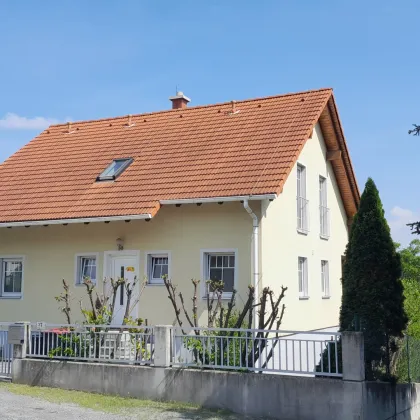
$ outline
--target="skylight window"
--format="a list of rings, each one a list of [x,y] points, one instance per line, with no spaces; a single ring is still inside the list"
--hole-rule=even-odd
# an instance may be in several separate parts
[[[97,181],[103,181],[114,180],[132,163],[133,159],[131,158],[124,158],[122,159],[116,159],[97,177]]]

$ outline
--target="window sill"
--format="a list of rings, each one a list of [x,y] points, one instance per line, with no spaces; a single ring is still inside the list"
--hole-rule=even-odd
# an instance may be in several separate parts
[[[86,287],[84,283],[75,283],[75,287]],[[92,282],[92,283],[96,288],[96,282]]]
[[[329,240],[329,236],[324,235],[320,234],[320,239],[325,240]]]
[[[221,299],[224,300],[230,300],[232,297],[232,293],[223,293]],[[207,300],[207,296],[206,295],[202,297],[202,300]],[[210,301],[213,297],[211,294],[209,297]],[[217,300],[216,296],[214,297],[215,301]]]
[[[163,283],[147,283],[146,286],[149,287],[149,286],[154,287],[159,287],[164,286],[166,285],[162,282]]]
[[[307,230],[297,228],[297,233],[299,234],[306,235],[304,236],[308,235],[309,231]]]
[[[308,296],[299,296],[299,300],[309,300],[310,297]]]
[[[8,296],[2,295],[4,296],[0,296],[0,299],[15,299],[13,300],[19,299],[17,300],[23,299],[23,296],[22,295],[18,296]]]
[[[329,295],[327,296],[322,296],[322,299],[329,299],[332,297]]]

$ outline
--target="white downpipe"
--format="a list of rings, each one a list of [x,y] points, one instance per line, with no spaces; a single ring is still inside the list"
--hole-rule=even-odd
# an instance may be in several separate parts
[[[259,222],[258,218],[249,206],[248,199],[244,199],[243,206],[252,219],[253,223],[252,240],[252,251],[253,271],[254,269],[253,278],[253,282],[255,293],[255,299],[257,303],[259,296]],[[255,328],[258,328],[257,311],[254,307],[254,322]]]

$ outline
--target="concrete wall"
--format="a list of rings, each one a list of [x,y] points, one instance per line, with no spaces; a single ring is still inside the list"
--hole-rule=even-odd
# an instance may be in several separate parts
[[[14,359],[13,364],[13,382],[27,385],[53,387],[145,399],[194,403],[205,407],[230,410],[239,414],[285,420],[418,420],[420,416],[420,384],[404,384],[393,386],[387,383],[362,382],[319,378],[285,376],[275,375],[165,368],[128,366],[105,364],[26,359]]]
[[[116,250],[116,238],[124,238],[124,249],[138,251],[140,256],[139,271],[138,275],[143,279],[146,251],[171,250],[172,279],[183,293],[188,307],[192,293],[191,278],[202,279],[200,249],[211,248],[237,248],[238,307],[246,300],[247,286],[252,281],[251,252],[252,221],[240,203],[206,204],[199,207],[195,205],[184,205],[179,208],[172,206],[164,206],[150,222],[141,221],[82,224],[64,226],[60,225],[43,227],[0,229],[0,258],[9,255],[25,255],[24,272],[23,299],[0,299],[0,321],[31,320],[29,321],[65,322],[65,318],[58,309],[58,305],[54,298],[62,291],[62,278],[66,279],[71,286],[72,300],[72,315],[74,322],[83,320],[77,302],[86,295],[84,286],[75,286],[75,253],[99,253],[99,258],[97,279],[103,279],[104,251]],[[161,285],[146,286],[140,300],[138,315],[148,319],[149,324],[171,324],[175,318],[165,286]],[[205,306],[204,301],[200,300],[200,322],[205,323],[203,312]],[[255,210],[259,212],[259,202]],[[89,306],[85,299],[84,306]]]
[[[364,403],[365,409],[365,419],[369,419],[378,420],[382,419],[403,420],[416,420],[420,419],[420,384],[399,384],[395,386],[385,383],[365,382],[365,399]]]
[[[321,420],[329,419],[352,420],[361,419],[362,399],[362,383],[337,380],[272,375],[175,369],[167,368],[139,367],[23,359],[15,359],[13,367],[13,382],[31,385],[54,387],[123,396],[158,400],[188,402],[211,408],[226,409],[245,415],[270,417],[283,420]]]
[[[286,329],[311,330],[338,324],[342,290],[341,283],[341,257],[344,253],[348,239],[347,218],[331,163],[326,161],[326,148],[320,127],[317,123],[312,138],[308,140],[297,162],[306,166],[306,194],[309,201],[309,233],[305,235],[297,232],[297,210],[296,193],[297,177],[295,165],[284,186],[282,194],[272,202],[264,202],[262,206],[261,240],[262,256],[262,286],[269,286],[274,290],[278,290],[280,285],[288,286],[285,302],[287,309],[282,328]],[[319,192],[319,175],[327,178],[327,198],[330,211],[330,236],[328,240],[320,239]],[[298,256],[308,258],[308,283],[309,299],[299,299],[298,276]],[[321,290],[321,260],[329,260],[330,299],[323,298]]]

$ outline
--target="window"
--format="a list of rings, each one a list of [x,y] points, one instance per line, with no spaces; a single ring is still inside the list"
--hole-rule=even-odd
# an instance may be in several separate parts
[[[325,299],[326,298],[330,297],[329,276],[329,265],[328,261],[322,259],[321,264],[321,277],[322,295]]]
[[[329,239],[328,238],[330,234],[329,229],[329,209],[327,206],[327,179],[321,176],[319,178],[319,197],[320,219],[320,236],[325,239]]]
[[[298,270],[299,292],[299,297],[302,298],[307,298],[309,297],[308,292],[308,277],[307,258],[303,257],[299,257],[298,260]]]
[[[306,198],[306,169],[303,165],[299,164],[297,166],[297,230],[301,233],[308,233],[309,229],[308,216],[308,201]]]
[[[89,279],[92,283],[96,284],[97,278],[97,254],[91,254],[87,255],[83,254],[84,255],[76,255],[76,285],[82,285],[86,279]]]
[[[170,276],[170,252],[160,252],[154,252],[146,253],[146,275],[148,280],[148,284],[155,285],[164,285],[163,276]]]
[[[133,158],[126,158],[122,159],[116,159],[97,177],[97,181],[103,181],[114,180],[133,162]]]
[[[0,292],[2,297],[22,297],[23,270],[23,258],[0,258],[1,268],[1,288]]]
[[[229,298],[234,290],[236,282],[236,262],[237,264],[236,251],[215,251],[203,252],[204,273],[203,274],[205,281],[211,280],[224,282],[223,295],[224,298]],[[206,297],[209,290],[209,285],[205,284],[206,288],[205,293]]]

